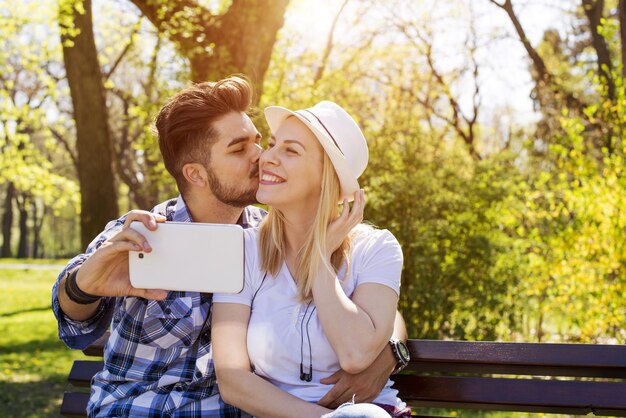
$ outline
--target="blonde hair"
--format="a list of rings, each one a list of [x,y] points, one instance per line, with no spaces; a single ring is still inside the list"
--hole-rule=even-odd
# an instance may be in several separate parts
[[[341,197],[339,180],[329,157],[324,152],[323,156],[322,183],[319,202],[314,221],[306,236],[305,243],[298,253],[294,275],[297,285],[300,301],[306,303],[312,300],[312,284],[314,279],[319,273],[321,267],[337,273],[344,261],[346,265],[346,276],[349,268],[349,259],[350,243],[349,236],[345,237],[341,245],[333,253],[329,264],[324,255],[326,251],[326,235],[329,223],[339,215],[337,204]],[[278,209],[270,208],[269,213],[260,227],[259,244],[262,270],[276,276],[284,261],[285,247],[286,243],[284,234],[285,222],[283,214]]]

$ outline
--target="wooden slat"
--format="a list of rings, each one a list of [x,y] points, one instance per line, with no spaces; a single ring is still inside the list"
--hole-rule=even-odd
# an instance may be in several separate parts
[[[626,378],[626,346],[583,344],[514,343],[422,340],[409,340],[408,344],[412,358],[408,370],[445,373],[454,372],[493,374],[515,374],[524,375]]]
[[[399,375],[392,378],[395,382],[394,387],[400,391],[402,399],[415,406],[424,407],[463,408],[490,410],[576,414],[584,415],[590,413],[620,416],[626,416],[626,382],[570,381],[527,379],[428,376],[406,375]]]
[[[63,417],[74,418],[84,417],[87,415],[86,410],[89,397],[89,394],[85,393],[65,392],[63,398],[60,413]]]
[[[82,350],[85,355],[90,356],[99,356],[99,357],[103,356],[103,350],[104,346],[109,338],[110,334],[111,333],[107,332],[105,334],[88,347]]]
[[[69,375],[68,380],[72,385],[80,387],[89,387],[91,382],[91,378],[98,372],[102,370],[104,365],[102,361],[94,361],[76,360],[73,364]]]

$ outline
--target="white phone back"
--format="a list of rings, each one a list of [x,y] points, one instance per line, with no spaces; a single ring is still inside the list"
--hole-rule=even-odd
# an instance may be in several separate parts
[[[140,222],[132,222],[130,227],[143,235],[153,249],[150,253],[129,251],[129,272],[131,284],[136,288],[202,292],[211,293],[238,293],[243,289],[244,277],[244,246],[243,229],[237,225],[168,222],[158,224],[157,231],[150,231]]]

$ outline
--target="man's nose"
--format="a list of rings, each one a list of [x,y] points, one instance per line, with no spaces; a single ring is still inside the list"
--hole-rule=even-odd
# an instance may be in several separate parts
[[[258,163],[260,158],[264,151],[260,144],[255,144],[254,147],[253,163]]]

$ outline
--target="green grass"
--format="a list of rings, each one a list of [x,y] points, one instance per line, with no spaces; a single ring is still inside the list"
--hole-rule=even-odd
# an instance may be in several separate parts
[[[66,264],[68,260],[64,259],[34,259],[28,258],[24,259],[8,258],[0,258],[0,265],[5,264],[52,264],[62,266]]]
[[[14,418],[57,417],[64,389],[69,386],[67,378],[73,359],[86,358],[80,351],[70,350],[57,338],[57,324],[51,309],[51,288],[59,271],[51,270],[19,270],[3,269],[0,264],[0,291],[2,298],[0,305],[0,406],[0,417]],[[14,260],[23,264],[25,260]]]

